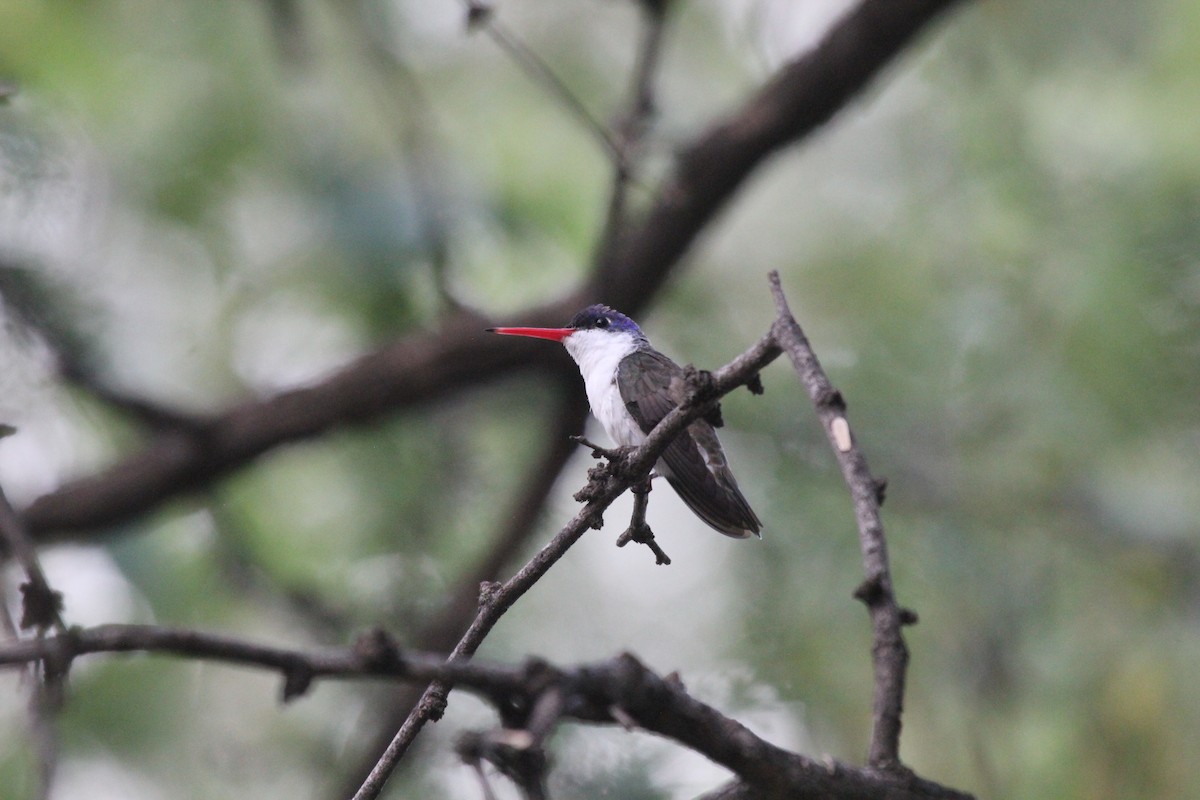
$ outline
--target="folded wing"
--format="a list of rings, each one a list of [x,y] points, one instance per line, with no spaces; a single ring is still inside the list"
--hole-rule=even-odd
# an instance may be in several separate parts
[[[696,420],[666,448],[659,462],[658,469],[688,506],[707,524],[725,535],[741,538],[760,533],[761,523],[744,497],[727,463],[715,431],[707,421]],[[661,419],[682,401],[685,390],[683,369],[665,356],[650,349],[629,354],[620,364],[617,373],[618,388],[627,409],[645,433],[649,433]]]

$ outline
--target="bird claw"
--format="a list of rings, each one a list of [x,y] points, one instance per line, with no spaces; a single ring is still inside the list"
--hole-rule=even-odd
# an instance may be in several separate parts
[[[633,524],[622,533],[616,541],[617,547],[623,547],[631,541],[646,545],[654,554],[656,558],[656,565],[671,565],[671,559],[657,543],[650,527],[643,522],[639,524]]]
[[[628,446],[613,448],[603,448],[591,442],[582,436],[572,436],[571,440],[592,449],[592,457],[605,460],[588,470],[588,484],[574,494],[576,502],[587,503],[602,495],[609,481],[618,479],[627,475],[630,468],[630,457],[637,448]],[[628,487],[635,498],[635,507],[630,526],[616,540],[617,547],[623,547],[631,541],[646,545],[654,553],[657,565],[670,565],[671,559],[655,541],[653,532],[645,522],[645,512],[652,479],[658,476],[653,472]]]
[[[591,449],[591,456],[595,459],[605,458],[612,463],[632,448],[606,448],[592,442],[582,435],[573,435],[569,438],[575,442]]]

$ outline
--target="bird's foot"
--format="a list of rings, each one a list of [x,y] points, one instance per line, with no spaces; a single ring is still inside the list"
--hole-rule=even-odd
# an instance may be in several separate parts
[[[671,565],[671,559],[657,543],[654,534],[649,526],[643,520],[640,524],[634,523],[619,536],[616,542],[618,547],[623,547],[630,542],[634,542],[645,545],[654,553],[656,560],[656,565]]]
[[[646,545],[655,555],[657,565],[669,565],[672,561],[656,542],[652,531],[645,520],[646,513],[648,506],[648,496],[651,490],[651,475],[629,487],[634,497],[634,506],[629,527],[618,538],[616,542],[618,547],[623,547],[631,541]]]
[[[724,423],[720,404],[717,400],[718,396],[715,379],[710,371],[699,369],[690,363],[684,367],[684,380],[687,393],[687,402],[692,405],[712,404],[710,408],[705,412],[702,418],[715,428],[722,428]]]
[[[608,448],[595,444],[582,435],[571,435],[571,440],[592,450],[591,455],[594,459],[599,459],[603,458],[611,462],[618,460],[632,449],[627,447]]]
[[[588,470],[588,483],[573,496],[577,502],[586,503],[598,498],[611,488],[610,484],[621,481],[628,472],[629,456],[636,449],[631,447],[622,447],[611,449],[599,448],[584,440],[586,445],[594,448],[593,457],[605,459]]]

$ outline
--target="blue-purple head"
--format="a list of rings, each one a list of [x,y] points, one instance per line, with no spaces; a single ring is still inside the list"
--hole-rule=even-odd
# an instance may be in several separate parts
[[[607,330],[632,334],[636,339],[645,340],[645,336],[637,324],[627,316],[607,306],[600,304],[595,304],[585,308],[574,315],[567,327],[575,330]]]
[[[628,352],[648,344],[647,339],[638,326],[629,317],[606,306],[597,304],[587,307],[575,315],[565,328],[498,327],[486,329],[493,333],[546,339],[563,343],[577,362],[584,351]]]

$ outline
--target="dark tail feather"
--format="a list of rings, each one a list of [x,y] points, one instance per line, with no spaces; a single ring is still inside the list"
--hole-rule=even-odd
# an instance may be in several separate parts
[[[671,476],[667,476],[668,481],[688,507],[704,522],[721,533],[736,538],[747,538],[752,534],[761,537],[761,522],[729,475],[729,485],[722,485],[725,481],[706,481],[704,488],[698,489],[692,484],[686,484]]]

